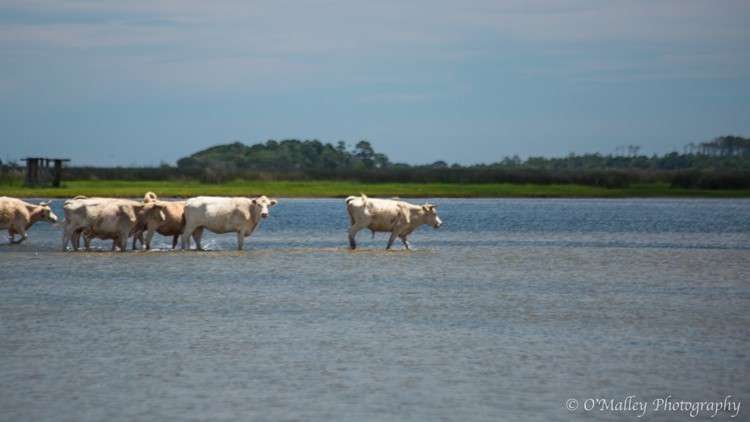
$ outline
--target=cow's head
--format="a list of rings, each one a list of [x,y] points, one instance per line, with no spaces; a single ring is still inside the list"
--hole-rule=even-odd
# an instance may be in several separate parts
[[[58,221],[58,217],[54,214],[49,206],[50,202],[41,202],[39,206],[40,206],[42,210],[40,220],[51,223],[55,223]]]
[[[438,216],[436,210],[437,204],[432,204],[427,203],[421,207],[425,215],[425,224],[429,225],[435,228],[435,229],[439,228],[442,224],[442,222]]]
[[[268,208],[277,204],[277,201],[274,199],[270,199],[263,195],[259,197],[252,200],[252,203],[258,210],[261,218],[267,218],[269,214]]]

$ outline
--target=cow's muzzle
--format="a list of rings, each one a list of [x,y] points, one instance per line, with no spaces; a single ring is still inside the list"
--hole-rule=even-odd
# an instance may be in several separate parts
[[[265,213],[261,213],[261,218],[263,218],[264,219],[268,217],[268,213],[267,212]]]

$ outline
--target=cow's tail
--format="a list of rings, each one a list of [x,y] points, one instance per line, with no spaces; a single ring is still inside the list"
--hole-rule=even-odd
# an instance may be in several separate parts
[[[156,194],[153,192],[150,191],[146,193],[142,202],[145,203],[155,202],[158,199]]]
[[[347,210],[349,218],[350,224],[351,225],[355,224],[354,223],[353,213],[352,208],[352,202],[358,198],[355,196],[350,196],[346,198]]]
[[[361,198],[362,202],[362,206],[363,205],[365,204],[367,200],[367,196],[363,193],[361,193],[361,196],[353,196],[353,195],[346,198],[346,202],[348,206],[349,205],[354,201]]]

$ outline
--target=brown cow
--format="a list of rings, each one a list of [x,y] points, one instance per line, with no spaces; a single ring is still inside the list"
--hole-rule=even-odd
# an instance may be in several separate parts
[[[147,230],[145,245],[147,250],[151,248],[151,243],[154,233],[158,233],[165,236],[173,236],[172,249],[176,247],[179,237],[183,230],[185,223],[184,215],[185,201],[164,201],[158,200],[157,196],[152,192],[148,192],[144,198],[143,203],[156,202],[163,206],[163,210],[165,217],[165,221],[148,220],[147,224],[139,226],[133,238],[133,250],[136,246],[136,240],[140,241],[141,245],[144,245],[143,232]]]

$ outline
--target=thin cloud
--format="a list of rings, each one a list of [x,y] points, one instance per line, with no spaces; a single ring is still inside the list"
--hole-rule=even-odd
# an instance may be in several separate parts
[[[40,139],[58,139],[58,133],[45,133],[46,125],[32,124],[36,120],[56,120],[72,139],[99,139],[116,130],[123,141],[146,120],[155,140],[171,136],[176,127],[189,127],[180,136],[183,147],[189,138],[199,149],[208,135],[247,140],[247,132],[262,139],[278,138],[290,132],[303,135],[313,130],[345,133],[384,145],[407,132],[416,142],[428,134],[448,141],[460,137],[464,162],[482,162],[487,155],[484,140],[525,131],[519,122],[532,122],[563,139],[565,118],[579,119],[566,129],[573,144],[590,130],[585,122],[601,108],[596,100],[606,94],[607,106],[635,129],[645,127],[629,114],[633,103],[649,103],[656,81],[676,81],[659,89],[662,108],[654,121],[669,120],[668,110],[684,106],[684,98],[698,98],[693,109],[702,111],[700,130],[739,133],[747,126],[746,104],[738,94],[704,107],[706,96],[747,86],[749,70],[750,3],[745,0],[636,0],[632,1],[560,0],[369,0],[353,2],[344,0],[134,0],[130,1],[50,0],[5,0],[0,7],[0,107],[6,111],[0,135],[13,140],[35,132]],[[102,110],[101,117],[110,121],[97,132],[90,111]],[[548,133],[532,133],[519,148],[531,148],[532,137],[542,143]],[[186,114],[202,117],[180,122],[182,107],[191,102]],[[154,149],[158,142],[139,135],[139,141]],[[620,137],[637,138],[640,134],[621,132]],[[443,124],[439,131],[432,129],[436,120]],[[387,118],[391,125],[372,125]],[[122,153],[123,164],[133,161]],[[127,109],[138,108],[140,118]],[[118,110],[107,115],[107,105]]]
[[[387,93],[368,95],[361,96],[358,98],[358,102],[390,102],[415,103],[429,101],[439,97],[437,94],[431,94],[408,92],[403,92],[401,93]]]

